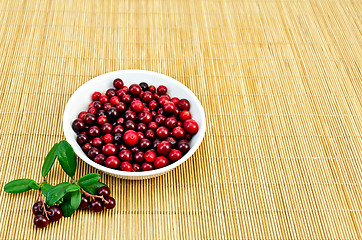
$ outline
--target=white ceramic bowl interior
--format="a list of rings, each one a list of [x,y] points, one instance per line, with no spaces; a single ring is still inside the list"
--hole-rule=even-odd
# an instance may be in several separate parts
[[[63,128],[66,139],[71,145],[78,156],[84,161],[90,165],[104,172],[119,178],[130,179],[145,179],[155,177],[163,174],[175,168],[187,160],[197,149],[201,143],[205,133],[206,127],[205,112],[200,102],[194,94],[185,85],[170,77],[159,73],[142,70],[119,70],[121,71],[110,72],[96,77],[87,82],[76,90],[69,100],[65,108],[63,118]],[[150,171],[140,172],[127,172],[108,168],[99,164],[88,158],[76,141],[76,134],[72,128],[72,123],[81,111],[86,111],[91,100],[91,96],[94,91],[99,91],[101,92],[113,87],[112,83],[115,78],[121,78],[126,86],[136,83],[146,82],[157,87],[160,85],[165,85],[168,89],[168,94],[172,97],[185,98],[189,100],[190,104],[190,111],[192,115],[192,118],[196,120],[199,126],[199,130],[197,134],[193,136],[190,142],[190,150],[179,160],[163,168]]]

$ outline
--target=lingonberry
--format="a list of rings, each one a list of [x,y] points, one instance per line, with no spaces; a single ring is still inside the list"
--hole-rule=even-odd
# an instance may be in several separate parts
[[[185,139],[187,140],[191,140],[192,136],[191,134],[185,134]]]
[[[79,134],[76,139],[77,143],[80,145],[81,145],[85,144],[88,140],[87,134]]]
[[[134,154],[139,151],[139,148],[136,146],[132,147],[131,150],[132,154]]]
[[[126,93],[128,93],[129,89],[127,86],[123,86],[122,90]]]
[[[190,147],[189,143],[187,142],[179,142],[178,145],[178,149],[183,153],[185,153],[189,151]]]
[[[109,89],[106,91],[106,95],[109,99],[110,98],[114,96],[116,96],[116,92],[115,89]]]
[[[135,130],[136,127],[134,121],[130,120],[127,120],[124,124],[125,131],[126,130]]]
[[[85,123],[89,125],[93,125],[96,121],[96,116],[94,114],[88,113],[87,113],[84,118]]]
[[[79,209],[87,209],[89,204],[89,200],[86,196],[82,194],[81,197],[81,202],[78,208]]]
[[[149,150],[145,152],[144,156],[144,160],[148,162],[153,162],[156,158],[156,153],[153,151],[151,150]]]
[[[104,207],[108,209],[113,209],[115,207],[116,203],[115,199],[109,196],[106,196],[105,199],[106,200],[104,204]]]
[[[105,164],[107,167],[115,169],[119,167],[120,162],[118,158],[114,156],[110,156],[105,160]]]
[[[117,151],[117,149],[115,145],[111,143],[107,143],[107,144],[103,146],[102,151],[104,154],[109,156],[111,155],[115,155]]]
[[[152,129],[153,130],[157,129],[157,123],[155,122],[151,122],[148,124],[148,128]]]
[[[141,170],[141,166],[137,163],[133,163],[132,166],[132,172],[139,172]]]
[[[148,90],[152,93],[155,93],[156,89],[154,85],[150,85],[152,86],[149,86]]]
[[[103,109],[101,109],[105,111],[106,114],[107,112],[106,111],[112,107],[112,104],[109,102],[108,102],[103,105]]]
[[[99,136],[100,132],[100,128],[97,126],[92,126],[91,128],[90,126],[88,133],[91,137],[95,137]]]
[[[90,209],[95,212],[101,212],[103,209],[102,201],[98,198],[94,198],[91,202],[90,205]]]
[[[99,137],[97,137],[92,140],[92,145],[96,147],[100,147],[103,143],[102,139]]]
[[[155,117],[155,122],[159,125],[157,126],[161,126],[164,125],[166,118],[164,115],[160,114],[159,114]]]
[[[120,99],[116,96],[113,96],[112,98],[111,96],[110,103],[115,106],[116,105],[119,103],[120,103]]]
[[[137,96],[140,95],[140,94],[142,90],[140,86],[136,84],[131,84],[133,85],[130,85],[129,89],[129,93],[133,95],[133,96]]]
[[[176,107],[175,110],[174,115],[177,116],[180,114],[180,109]]]
[[[144,82],[141,82],[139,85],[143,91],[147,91],[148,89],[148,84]]]
[[[43,203],[41,201],[37,201],[39,202],[36,202],[33,206],[32,210],[34,215],[44,214],[43,213]]]
[[[168,159],[174,162],[175,161],[179,160],[181,157],[182,156],[181,151],[180,151],[176,149],[171,149],[170,153],[168,155]]]
[[[90,143],[87,143],[83,145],[82,148],[83,152],[88,153],[88,152],[91,148],[92,147]]]
[[[95,108],[98,110],[100,110],[102,107],[102,103],[99,101],[94,101],[93,106]]]
[[[179,117],[181,121],[185,121],[189,119],[191,119],[191,117],[192,117],[190,112],[188,110],[184,110],[180,112]]]
[[[105,143],[112,143],[114,138],[112,134],[105,134],[103,137],[104,144]],[[94,143],[93,144],[94,146]]]
[[[63,213],[62,209],[58,206],[51,206],[48,211],[49,211],[48,215],[50,222],[55,222],[59,220],[63,215]]]
[[[134,100],[136,101],[132,101],[130,107],[131,105],[132,110],[135,112],[140,112],[142,111],[144,107],[142,102],[138,100]]]
[[[116,120],[118,115],[118,113],[115,107],[113,107],[109,108],[107,111],[106,109],[106,114],[109,118],[110,119]]]
[[[98,148],[94,147],[92,147],[88,152],[87,154],[90,159],[93,159],[100,153]]]
[[[158,105],[157,101],[153,100],[151,100],[148,105],[148,107],[152,110],[156,109]]]
[[[146,124],[142,123],[138,123],[136,126],[136,130],[142,132],[146,131],[147,129],[147,128]]]
[[[183,128],[179,126],[175,127],[172,131],[172,136],[176,138],[183,138],[185,136],[185,132]]]
[[[116,125],[113,130],[114,133],[123,133],[124,131],[124,127],[121,125]]]
[[[97,109],[95,107],[92,107],[88,108],[88,113],[94,114],[94,116],[97,112]]]
[[[199,128],[197,123],[196,121],[192,119],[189,119],[183,122],[183,127],[187,133],[191,134],[195,134],[197,133]]]
[[[117,119],[116,124],[119,125],[120,125],[124,123],[124,119],[125,118],[121,117]]]
[[[160,97],[160,95],[155,92],[154,94],[153,92],[153,97],[154,101],[155,99],[157,102]]]
[[[155,138],[155,134],[153,130],[150,129],[145,131],[145,136],[147,139],[151,139],[151,140]]]
[[[174,97],[170,100],[175,104],[176,107],[178,105],[179,99],[180,98]]]
[[[147,124],[152,121],[152,116],[150,112],[148,111],[143,111],[138,114],[138,119],[142,122],[146,124]]]
[[[103,95],[99,97],[99,101],[104,104],[108,102],[109,100],[109,98],[105,95]]]
[[[169,163],[168,159],[167,158],[163,156],[160,156],[156,158],[154,162],[154,166],[156,169],[164,167],[168,165]]]
[[[120,151],[128,149],[127,148],[125,144],[119,144],[118,147],[119,152]]]
[[[123,139],[126,145],[132,146],[136,145],[139,139],[139,137],[137,133],[135,131],[131,130],[127,130],[124,134],[123,137]]]
[[[111,133],[113,128],[113,127],[110,123],[106,123],[102,125],[101,128],[102,132],[106,134],[109,133]]]
[[[107,121],[107,117],[104,115],[102,115],[98,117],[97,122],[99,125],[102,125],[106,123]]]
[[[126,92],[122,89],[118,90],[117,89],[116,93],[119,98],[122,99],[122,96],[126,94]]]
[[[163,95],[167,93],[167,87],[163,85],[161,85],[157,88],[157,92],[159,95]]]
[[[176,117],[170,117],[166,119],[165,122],[165,126],[170,129],[172,129],[177,125],[177,121]]]
[[[122,162],[120,168],[123,172],[124,171],[130,172],[132,169],[132,167],[130,163],[126,161],[124,162]]]
[[[134,160],[135,161],[140,163],[143,162],[144,158],[144,153],[140,151],[139,151],[135,153],[133,158]]]
[[[116,104],[115,107],[117,111],[122,112],[124,111],[126,107],[125,103],[121,102],[120,102]]]
[[[122,97],[122,101],[125,103],[127,103],[131,102],[131,96],[128,94],[124,94]]]
[[[167,141],[171,144],[171,147],[175,147],[177,143],[176,139],[173,137],[167,137],[166,140]]]
[[[171,144],[167,141],[161,141],[157,146],[157,152],[161,155],[168,155],[171,150]]]
[[[47,226],[49,224],[49,220],[44,216],[42,215],[38,215],[36,216],[35,216],[34,220],[34,224],[39,228],[43,228]]]
[[[83,111],[79,113],[78,118],[84,121],[84,118],[87,113],[86,111]]]
[[[110,190],[107,186],[104,186],[100,187],[97,191],[97,195],[103,196],[105,197],[110,196]]]
[[[153,94],[151,92],[147,91],[145,91],[142,96],[142,99],[143,101],[148,103],[149,102],[152,100],[153,100]]]
[[[123,88],[124,84],[122,80],[118,78],[117,78],[113,81],[113,85],[116,89],[120,89]]]
[[[141,167],[142,170],[144,171],[148,171],[153,170],[153,165],[152,164],[148,162],[144,162]]]
[[[73,121],[72,126],[73,130],[78,133],[79,132],[83,130],[85,126],[85,125],[84,121],[80,119],[77,119]]]
[[[97,112],[97,117],[101,116],[105,116],[106,114],[105,110],[102,109]]]
[[[153,148],[156,149],[157,149],[158,144],[161,142],[159,139],[155,139],[153,142]]]
[[[164,106],[166,102],[169,102],[170,98],[168,95],[163,95],[158,99],[158,103],[162,106]]]
[[[118,155],[120,160],[123,161],[131,161],[132,159],[132,154],[131,150],[125,149],[123,151],[122,149],[119,153],[119,155]]]
[[[93,101],[98,100],[101,95],[101,93],[96,91],[96,93],[95,91],[92,95],[92,99]]]
[[[186,99],[181,99],[178,103],[178,108],[180,108],[182,110],[189,110],[190,108],[190,104],[188,100]]]
[[[104,164],[105,159],[106,161],[106,156],[103,154],[98,154],[94,159],[95,162],[102,165],[103,164]]]
[[[125,113],[124,117],[126,120],[130,120],[135,121],[137,116],[135,112],[131,110],[127,110]]]
[[[140,140],[143,139],[145,138],[143,137],[145,137],[143,132],[137,132],[138,135]]]
[[[139,147],[142,149],[146,149],[150,147],[151,145],[151,141],[149,139],[143,138],[145,139],[141,139],[139,142]]]
[[[167,138],[169,134],[169,131],[166,127],[162,126],[160,127],[156,130],[156,132],[158,137],[162,139]]]

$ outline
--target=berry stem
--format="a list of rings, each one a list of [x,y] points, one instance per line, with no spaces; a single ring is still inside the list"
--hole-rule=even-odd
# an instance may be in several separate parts
[[[99,198],[103,201],[108,204],[108,201],[104,199],[104,197],[103,196],[93,195],[85,191],[84,189],[80,188],[80,189],[86,196],[94,198]]]

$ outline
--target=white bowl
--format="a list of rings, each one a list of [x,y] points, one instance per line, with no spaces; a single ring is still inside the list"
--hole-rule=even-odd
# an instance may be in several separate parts
[[[63,118],[63,128],[66,139],[73,148],[76,154],[84,161],[90,165],[104,172],[119,178],[130,179],[145,179],[159,176],[175,168],[187,160],[197,149],[201,143],[205,134],[206,126],[205,112],[200,102],[191,90],[176,80],[168,76],[154,72],[142,70],[120,70],[103,74],[92,79],[84,84],[76,90],[69,100],[65,108]],[[76,134],[72,128],[72,123],[81,111],[86,111],[91,100],[91,96],[94,91],[99,91],[101,92],[113,87],[112,83],[115,78],[121,78],[126,86],[129,86],[134,83],[146,82],[150,85],[158,86],[161,85],[165,85],[168,89],[168,94],[172,97],[185,98],[189,100],[190,104],[190,111],[192,115],[192,118],[196,120],[199,126],[199,130],[196,135],[194,135],[190,142],[190,150],[179,160],[163,168],[150,171],[140,172],[128,172],[112,169],[101,165],[88,158],[76,141]]]

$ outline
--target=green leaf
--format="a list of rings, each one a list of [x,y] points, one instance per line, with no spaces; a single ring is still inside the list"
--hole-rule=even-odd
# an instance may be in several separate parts
[[[64,171],[71,177],[73,177],[75,173],[77,162],[76,164],[76,159],[74,151],[71,146],[67,141],[64,140],[60,142],[57,148],[56,155],[57,153],[58,160]]]
[[[59,205],[63,203],[63,198],[59,199],[55,204],[58,204]]]
[[[30,181],[29,184],[29,186],[31,189],[38,190],[40,189],[40,186],[34,181]]]
[[[47,204],[51,206],[53,205],[59,200],[67,193],[67,189],[71,184],[68,182],[64,182],[55,186],[49,190],[46,196],[46,200]]]
[[[98,189],[103,186],[108,186],[105,184],[100,182],[96,182],[96,183],[89,185],[84,185],[80,184],[81,187],[88,193],[92,194],[92,195],[96,194]]]
[[[91,185],[99,181],[100,177],[101,177],[100,174],[96,173],[91,173],[86,175],[85,175],[81,177],[78,181],[79,184],[84,186],[89,185]]]
[[[60,206],[62,210],[64,218],[65,217],[69,217],[75,212],[78,207],[80,203],[80,200],[78,206],[76,206],[79,198],[80,195],[81,197],[80,190],[77,191],[68,193],[64,196],[64,200],[62,204]]]
[[[31,189],[30,185],[29,187],[30,182],[34,182],[36,185],[36,183],[34,180],[30,179],[17,179],[7,183],[4,187],[4,191],[8,193],[18,193],[25,192]]]
[[[71,184],[73,185],[68,186],[66,190],[67,194],[69,192],[73,192],[79,190],[80,188],[80,186],[76,184]]]
[[[56,158],[56,154],[58,145],[58,143],[56,143],[49,152],[46,157],[43,164],[42,169],[42,176],[44,177],[48,174],[54,163]]]
[[[72,192],[71,198],[71,202],[70,203],[73,209],[77,209],[79,206],[81,202],[81,191],[80,190]]]
[[[46,195],[47,197],[47,193],[53,188],[53,186],[47,183],[44,183],[41,187],[41,191],[45,197]]]

